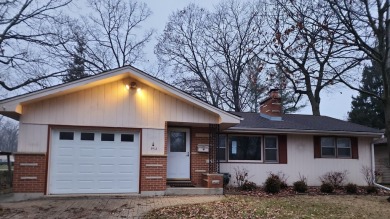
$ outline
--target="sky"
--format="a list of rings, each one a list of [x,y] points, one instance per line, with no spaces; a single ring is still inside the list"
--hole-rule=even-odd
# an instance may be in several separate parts
[[[214,0],[166,0],[162,1],[150,0],[140,0],[141,2],[145,2],[152,11],[153,13],[147,21],[143,24],[144,28],[152,28],[156,30],[156,33],[151,41],[145,50],[146,55],[149,62],[142,68],[147,72],[157,68],[157,62],[156,57],[154,54],[154,47],[157,43],[156,38],[162,33],[166,23],[168,22],[169,15],[178,10],[182,9],[191,3],[195,3],[202,7],[212,9],[215,4],[220,1]],[[354,97],[358,93],[340,85],[332,89],[326,90],[322,92],[320,109],[322,115],[333,117],[339,119],[346,120],[348,117],[348,113],[351,109],[352,94]],[[310,103],[306,100],[307,106],[296,113],[300,114],[311,114],[311,110]]]

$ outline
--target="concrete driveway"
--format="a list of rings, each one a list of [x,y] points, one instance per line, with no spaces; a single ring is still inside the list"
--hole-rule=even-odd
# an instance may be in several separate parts
[[[150,197],[128,196],[100,196],[98,197],[88,197],[66,198],[61,197],[51,198],[45,198],[34,200],[16,202],[0,203],[0,218],[65,218],[142,218],[142,215],[153,209],[170,206],[185,204],[192,204],[217,201],[222,199],[224,196],[180,196]]]

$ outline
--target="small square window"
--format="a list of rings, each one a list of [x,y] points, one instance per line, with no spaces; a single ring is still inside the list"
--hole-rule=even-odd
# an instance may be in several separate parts
[[[134,135],[132,134],[121,134],[121,141],[124,142],[134,142]]]
[[[74,132],[60,132],[59,137],[60,140],[74,140]]]
[[[81,140],[89,141],[93,141],[94,139],[95,134],[93,133],[81,133]]]
[[[265,156],[265,161],[268,162],[277,162],[278,160],[278,154],[277,137],[273,136],[265,136],[264,138]]]
[[[101,136],[101,141],[114,141],[115,139],[115,135],[110,133],[102,133]]]

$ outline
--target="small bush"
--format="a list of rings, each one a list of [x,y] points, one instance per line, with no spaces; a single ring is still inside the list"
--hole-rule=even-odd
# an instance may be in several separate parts
[[[294,191],[301,193],[303,193],[307,191],[308,187],[307,188],[307,183],[305,181],[301,180],[294,182],[293,187],[294,187]]]
[[[321,188],[320,186],[320,191],[323,193],[332,193],[334,189],[333,185],[329,183],[322,183]]]
[[[288,186],[286,182],[281,181],[280,187],[281,189],[285,189],[289,187]]]
[[[367,186],[366,188],[366,192],[369,194],[376,193],[378,192],[378,189],[374,186]]]
[[[334,188],[338,188],[342,187],[346,179],[348,173],[345,169],[345,171],[341,172],[334,171],[328,172],[321,176],[320,179],[323,184],[331,184]]]
[[[253,182],[249,181],[247,181],[241,186],[241,190],[248,191],[252,191],[257,189],[257,185]]]
[[[249,173],[248,173],[249,171],[248,170],[244,168],[240,169],[240,167],[236,167],[238,168],[234,168],[235,174],[235,179],[238,187],[241,188],[244,184],[244,183],[248,181],[249,177]]]
[[[356,194],[357,192],[357,185],[352,183],[348,183],[345,187],[347,193],[350,194]]]
[[[278,175],[277,175],[270,173],[264,184],[264,190],[268,193],[273,193],[271,194],[279,193],[281,188],[281,181]]]

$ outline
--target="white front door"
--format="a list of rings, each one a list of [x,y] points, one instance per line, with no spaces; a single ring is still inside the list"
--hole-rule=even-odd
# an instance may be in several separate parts
[[[168,131],[168,141],[167,174],[167,179],[190,179],[190,133],[189,129],[177,128],[169,128]]]

